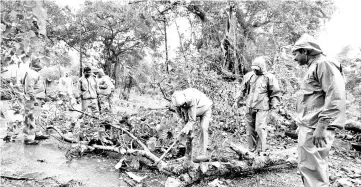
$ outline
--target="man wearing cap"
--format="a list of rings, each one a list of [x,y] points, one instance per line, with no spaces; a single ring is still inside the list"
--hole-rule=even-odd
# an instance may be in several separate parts
[[[328,60],[317,43],[311,35],[304,34],[295,44],[292,50],[294,56],[294,60],[300,65],[306,65],[308,68],[301,84],[300,94],[298,98],[296,107],[297,115],[296,120],[299,126],[298,139],[298,165],[304,186],[313,187],[329,186],[328,162],[327,158],[335,136],[335,129],[340,129],[344,128],[346,105],[345,81],[343,77],[341,65],[337,62]]]
[[[101,112],[106,111],[110,111],[111,109],[111,96],[114,90],[114,85],[112,82],[110,77],[106,75],[102,69],[99,69],[98,72],[98,79],[97,79],[99,91],[98,89],[98,95],[101,108]]]
[[[85,67],[84,70],[84,75],[80,78],[79,82],[81,94],[82,107],[82,111],[86,111],[89,108],[93,113],[97,113],[99,111],[98,107],[97,98],[98,94],[97,91],[98,87],[97,82],[94,76],[90,67]]]
[[[200,153],[201,156],[206,156],[208,143],[208,131],[209,123],[211,119],[211,107],[213,103],[205,94],[198,90],[194,88],[187,88],[187,89],[179,91],[174,92],[171,98],[171,102],[172,106],[174,106],[179,117],[181,117],[184,121],[186,123],[181,132],[187,135],[187,143],[185,144],[192,146],[192,132],[194,123],[196,123],[196,117],[200,117],[201,120],[200,125],[201,130],[200,145],[201,148]],[[186,154],[185,158],[187,163],[191,163],[192,157],[192,150],[186,150]],[[207,167],[203,162],[200,166],[202,171],[205,172],[207,171]],[[186,145],[186,149],[190,148]]]
[[[245,100],[246,112],[247,134],[248,140],[247,140],[250,151],[265,152],[268,148],[266,140],[267,138],[267,128],[268,118],[270,110],[278,110],[278,106],[281,98],[281,93],[278,82],[274,75],[268,72],[267,71],[266,57],[261,56],[254,59],[252,63],[252,70],[245,75],[243,80],[241,86],[240,92],[237,93],[238,97],[237,101],[238,107],[242,101]]]
[[[42,135],[42,132],[36,124],[35,121],[40,113],[43,100],[46,98],[45,89],[45,83],[41,76],[40,77],[39,71],[43,68],[40,63],[39,59],[33,59],[30,64],[30,68],[26,73],[23,80],[24,86],[24,93],[27,97],[27,101],[25,103],[25,127],[22,131],[26,134],[25,141],[26,144],[34,144],[38,143],[34,140],[37,138],[41,139],[49,137],[46,135]],[[32,119],[34,120],[27,120]]]

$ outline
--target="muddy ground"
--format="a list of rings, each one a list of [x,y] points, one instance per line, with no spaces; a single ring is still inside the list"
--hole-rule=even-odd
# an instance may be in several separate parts
[[[6,143],[0,139],[1,157],[1,186],[27,186],[31,187],[50,186],[67,186],[106,187],[129,186],[150,186],[159,187],[164,186],[167,178],[168,177],[154,171],[128,171],[140,176],[148,176],[140,183],[134,183],[124,171],[119,171],[113,167],[119,160],[119,155],[112,153],[101,153],[97,155],[86,155],[80,158],[75,158],[70,161],[65,158],[65,153],[69,145],[53,138],[43,141],[38,145],[23,145],[21,134],[15,142]],[[244,175],[237,178],[230,179],[225,177],[201,181],[193,186],[272,186],[276,187],[297,186],[303,187],[300,176],[297,172],[297,168],[281,168],[279,169],[265,170],[255,174]],[[331,177],[333,182],[338,178],[351,178],[344,168],[361,168],[361,161],[359,152],[351,151],[350,142],[344,140],[336,139],[330,155],[330,169]],[[134,114],[139,106],[159,106],[166,103],[158,97],[150,98],[143,96],[131,96],[129,101],[117,104],[116,111],[126,111]],[[283,142],[282,138],[271,136],[271,148],[275,148],[280,146],[279,142]],[[0,133],[1,137],[4,137],[6,133],[6,124],[1,120]],[[296,142],[287,137],[287,147],[296,146]],[[245,143],[245,135],[241,135],[239,141]],[[355,182],[352,186],[358,186]],[[351,179],[358,179],[357,176]],[[335,182],[333,186],[337,186]]]

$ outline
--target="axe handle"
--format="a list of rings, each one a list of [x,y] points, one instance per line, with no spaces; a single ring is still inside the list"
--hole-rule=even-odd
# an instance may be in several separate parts
[[[180,132],[176,139],[176,141],[171,144],[171,145],[163,154],[159,159],[160,160],[156,161],[155,165],[157,165],[167,154],[179,141],[181,136],[182,136],[182,132]]]

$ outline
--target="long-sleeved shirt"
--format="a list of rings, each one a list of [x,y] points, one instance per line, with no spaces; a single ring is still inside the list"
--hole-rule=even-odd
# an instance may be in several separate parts
[[[85,100],[88,99],[96,99],[97,97],[97,84],[96,79],[92,76],[88,76],[90,77],[86,78],[83,76],[82,78],[81,76],[79,83],[80,83],[81,99]]]
[[[308,65],[308,69],[303,79],[301,86],[300,95],[297,102],[297,118],[301,120],[301,125],[313,128],[316,128],[318,123],[324,123],[328,124],[328,128],[343,128],[345,121],[346,102],[345,81],[341,71],[341,67],[339,63],[329,61],[324,55],[320,54],[315,57]]]
[[[188,88],[182,91],[184,95],[185,99],[183,103],[181,103],[177,106],[176,107],[175,105],[177,114],[181,117],[187,122],[195,123],[196,121],[196,117],[204,114],[205,110],[209,109],[213,103],[205,94],[198,90],[194,88]]]
[[[24,80],[24,92],[26,95],[33,96],[36,98],[45,98],[45,87],[44,82],[42,78],[39,73],[32,69],[29,69],[25,75]]]
[[[273,74],[267,73],[263,75],[257,75],[252,71],[245,75],[241,85],[240,93],[238,95],[242,98],[246,97],[246,106],[249,108],[263,110],[268,110],[273,107],[277,107],[279,105],[282,93],[279,86],[278,81]]]

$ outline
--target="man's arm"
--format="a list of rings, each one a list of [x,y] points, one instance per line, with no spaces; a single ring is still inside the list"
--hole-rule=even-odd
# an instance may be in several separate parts
[[[196,115],[197,103],[195,98],[193,98],[186,102],[186,104],[188,107],[187,113],[188,117],[187,123],[184,127],[182,131],[186,134],[188,134],[193,128],[193,126],[196,121]]]
[[[332,66],[332,64],[324,61],[318,64],[316,70],[317,70],[316,79],[320,84],[325,94],[325,101],[322,110],[319,115],[319,119],[314,134],[314,144],[318,147],[324,147],[323,143],[327,143],[325,138],[326,134],[325,133],[328,126],[339,116],[341,112],[344,112],[345,108],[345,83],[343,78],[341,74],[337,69]]]
[[[268,95],[270,99],[270,105],[271,109],[275,109],[278,108],[279,104],[280,104],[282,92],[281,93],[280,87],[278,81],[274,75],[269,75],[271,76],[268,76],[269,81],[268,82]]]

